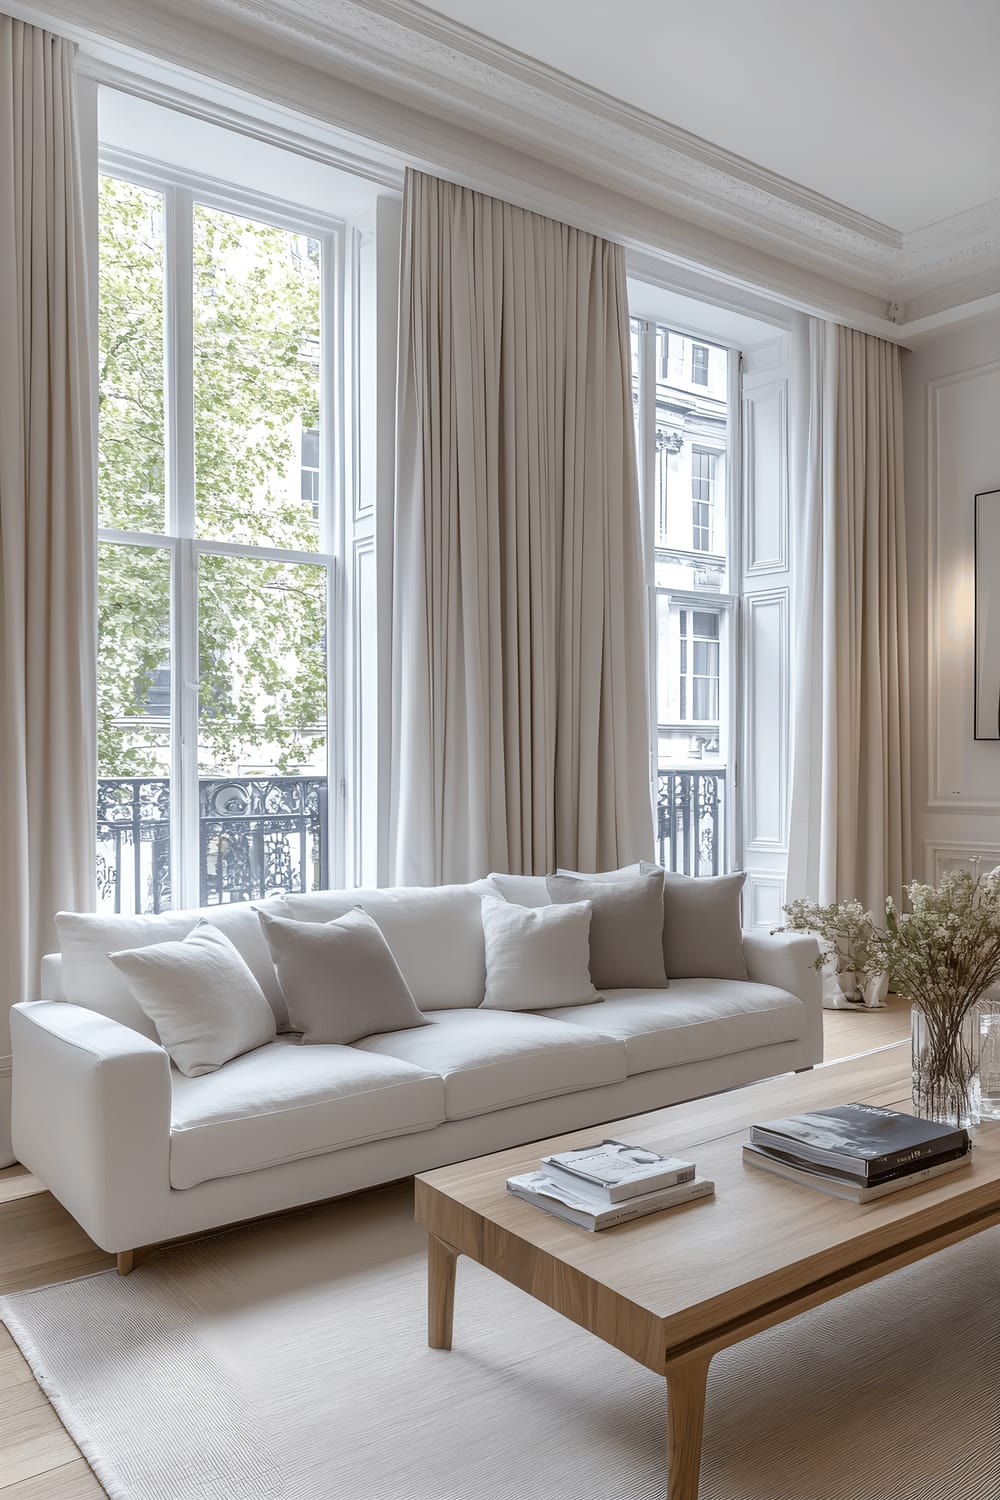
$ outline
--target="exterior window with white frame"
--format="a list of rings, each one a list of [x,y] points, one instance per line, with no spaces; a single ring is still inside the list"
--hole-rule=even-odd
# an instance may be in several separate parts
[[[692,546],[695,551],[710,552],[712,536],[712,515],[714,498],[716,454],[702,449],[692,449],[691,463],[692,517]]]
[[[336,290],[339,227],[280,205],[268,213],[213,184],[203,190],[138,164],[134,172],[101,175],[99,197],[99,777],[97,856],[100,909],[145,911],[228,902],[329,884],[330,662],[335,571],[332,476],[328,474],[336,407],[322,353]]]
[[[727,498],[732,424],[729,393],[730,351],[659,324],[633,321],[633,402],[636,410],[640,480],[651,540],[655,601],[651,669],[654,675],[657,852],[667,867],[694,875],[717,873],[728,866],[727,832],[732,810],[732,640],[736,607],[730,539],[733,528]]]

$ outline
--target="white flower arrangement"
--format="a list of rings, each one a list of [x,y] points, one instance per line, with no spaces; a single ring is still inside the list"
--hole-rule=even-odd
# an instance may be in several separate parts
[[[803,899],[785,905],[786,930],[810,932],[818,937],[821,951],[815,967],[832,962],[838,973],[853,970],[867,978],[888,973],[895,991],[909,1000],[922,1016],[922,1040],[914,1055],[915,1097],[937,1119],[961,1113],[959,1098],[977,1067],[967,1021],[974,1006],[1000,979],[1000,867],[982,875],[977,868],[947,871],[936,887],[914,881],[905,888],[910,912],[900,912],[890,896],[885,903],[884,924],[879,925],[857,900],[821,905]]]

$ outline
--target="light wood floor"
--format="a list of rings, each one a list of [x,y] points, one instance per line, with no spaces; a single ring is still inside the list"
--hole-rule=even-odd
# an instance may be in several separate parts
[[[100,1500],[104,1493],[33,1379],[27,1365],[5,1329],[0,1326],[0,1500]],[[0,1294],[60,1281],[110,1267],[114,1259],[100,1250],[32,1176],[19,1166],[0,1171]],[[909,1005],[891,996],[886,1010],[870,1012],[824,1012],[826,1062],[834,1062],[897,1043],[909,1034]]]

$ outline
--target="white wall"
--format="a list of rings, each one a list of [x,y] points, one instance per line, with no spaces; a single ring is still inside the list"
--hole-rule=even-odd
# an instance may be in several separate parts
[[[1000,488],[1000,313],[939,333],[904,355],[904,429],[911,633],[911,710],[914,800],[913,839],[914,877],[933,880],[945,869],[982,855],[988,868],[1000,862],[1000,743],[973,740],[974,496],[979,491]]]

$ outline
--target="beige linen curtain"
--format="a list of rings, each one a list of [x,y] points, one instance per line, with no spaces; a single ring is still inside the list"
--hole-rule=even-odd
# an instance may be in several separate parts
[[[903,884],[912,879],[906,564],[905,555],[900,354],[896,345],[849,329],[815,321],[810,326],[809,442],[799,490],[802,496],[797,564],[801,600],[788,871],[788,897],[806,896],[824,902],[854,898],[878,916],[888,894],[900,901]]]
[[[608,868],[650,853],[652,843],[643,621],[644,591],[631,398],[629,333],[623,251],[602,239],[470,190],[410,171],[404,188],[393,591],[393,709],[389,867],[399,883],[469,880],[493,868],[518,872]]]
[[[0,15],[0,572],[0,903],[4,924],[0,964],[0,1054],[7,1053],[6,1008],[15,1001],[36,996],[40,954],[56,945],[52,915],[60,907],[89,909],[93,904],[96,783],[95,588],[96,523],[87,306],[73,46],[62,38]]]

